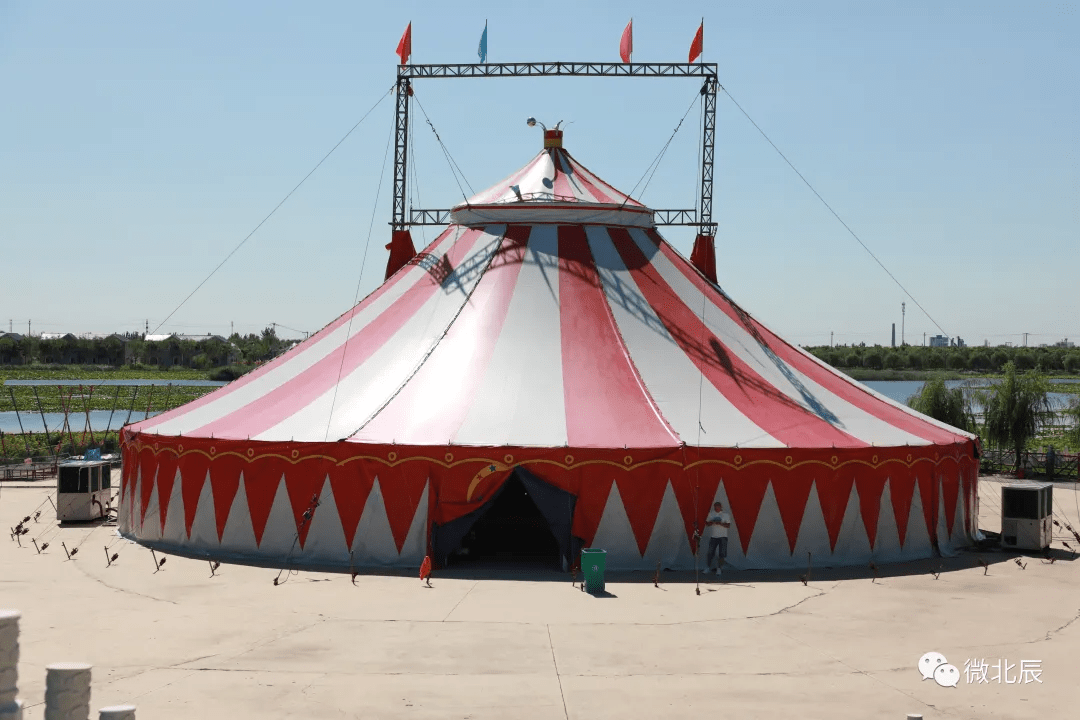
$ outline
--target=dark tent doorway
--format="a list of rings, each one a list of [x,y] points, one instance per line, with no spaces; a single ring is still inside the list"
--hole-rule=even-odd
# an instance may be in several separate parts
[[[445,525],[435,527],[433,541],[435,556],[446,567],[479,565],[556,570],[569,568],[571,559],[581,548],[583,542],[570,534],[576,497],[546,482],[521,467],[513,469],[507,479],[488,501],[472,512]]]

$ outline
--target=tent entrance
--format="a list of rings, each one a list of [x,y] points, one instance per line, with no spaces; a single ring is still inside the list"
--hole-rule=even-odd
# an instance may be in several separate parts
[[[572,549],[581,545],[570,534],[575,497],[547,483],[521,468],[515,468],[490,500],[472,513],[435,529],[434,543],[437,557],[449,568],[476,565],[559,570],[565,568]]]

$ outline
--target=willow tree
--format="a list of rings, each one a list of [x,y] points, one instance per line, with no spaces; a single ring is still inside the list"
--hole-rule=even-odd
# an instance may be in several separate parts
[[[1011,361],[1004,366],[1004,379],[990,387],[985,394],[985,432],[987,440],[1000,447],[1013,448],[1016,454],[1016,470],[1019,470],[1024,449],[1029,441],[1036,436],[1039,430],[1052,419],[1053,411],[1048,394],[1050,387],[1048,381],[1040,374],[1033,372],[1019,374],[1015,365]]]
[[[920,391],[909,398],[907,404],[916,411],[964,431],[974,432],[975,425],[969,400],[961,388],[948,389],[942,375],[935,375],[923,385]]]

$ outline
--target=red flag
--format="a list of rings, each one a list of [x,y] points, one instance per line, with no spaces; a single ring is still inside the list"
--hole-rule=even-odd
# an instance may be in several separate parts
[[[629,63],[633,52],[632,23],[632,18],[623,32],[620,43],[620,57],[623,63]]]
[[[690,47],[688,63],[692,63],[701,56],[703,49],[703,20],[694,37]]]
[[[430,576],[431,572],[431,561],[430,556],[426,555],[424,559],[420,568],[420,580],[426,580]]]
[[[396,52],[400,59],[400,64],[406,64],[411,54],[411,22],[410,22],[401,38],[397,47]]]

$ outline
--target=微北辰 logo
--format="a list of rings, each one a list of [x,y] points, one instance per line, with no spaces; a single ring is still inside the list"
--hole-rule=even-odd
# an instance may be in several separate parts
[[[939,685],[943,687],[956,687],[960,679],[960,673],[957,667],[949,663],[943,654],[934,651],[923,654],[918,663],[918,669],[924,680],[932,679]]]

